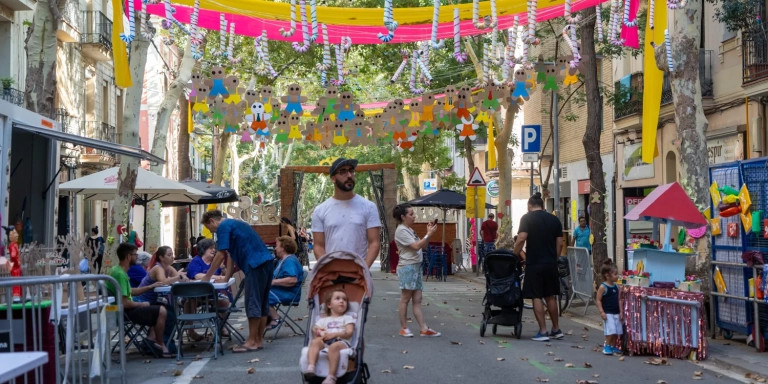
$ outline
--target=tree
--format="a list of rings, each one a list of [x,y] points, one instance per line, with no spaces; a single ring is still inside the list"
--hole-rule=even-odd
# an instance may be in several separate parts
[[[27,66],[25,88],[25,100],[26,108],[41,115],[52,118],[55,114],[55,107],[57,83],[56,75],[57,61],[57,49],[58,45],[57,32],[59,23],[62,17],[59,11],[59,0],[41,0],[36,3],[33,20],[27,31],[27,36],[25,40],[25,46],[27,61]],[[61,0],[66,4],[67,0]]]
[[[187,129],[188,123],[188,110],[190,107],[185,95],[183,93],[178,96],[178,106],[180,114],[180,126],[178,140],[177,160],[178,168],[178,180],[192,179],[192,169],[189,156],[190,140],[190,136]],[[188,232],[188,219],[187,210],[191,207],[178,207],[175,213],[176,218],[175,225],[175,240],[174,242],[177,253],[183,249],[191,249],[194,244],[188,244],[188,238],[194,234]]]
[[[673,70],[669,70],[667,63],[667,54],[664,44],[659,44],[655,50],[655,57],[658,68],[668,73],[670,81],[673,99],[680,154],[682,184],[688,194],[702,211],[708,206],[709,200],[708,188],[709,184],[706,136],[708,121],[704,113],[699,72],[699,55],[702,0],[689,0],[687,6],[676,13],[669,31],[671,42],[671,55]],[[709,264],[711,252],[711,243],[708,228],[707,235],[695,240],[698,254],[695,273],[700,276],[708,276],[711,272]],[[703,279],[708,282],[712,280]]]
[[[580,67],[586,94],[587,114],[586,129],[582,141],[589,171],[590,187],[590,194],[595,197],[590,197],[590,226],[594,239],[592,247],[592,260],[596,270],[608,256],[608,251],[606,237],[606,221],[605,206],[606,190],[601,151],[600,139],[602,128],[603,107],[597,71],[598,67],[595,45],[595,19],[596,11],[592,6],[584,11],[585,22],[581,25],[582,49],[582,59]]]

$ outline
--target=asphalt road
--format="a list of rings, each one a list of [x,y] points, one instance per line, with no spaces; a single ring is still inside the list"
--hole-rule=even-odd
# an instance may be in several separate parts
[[[425,281],[424,298],[424,312],[429,325],[444,335],[436,338],[405,338],[398,336],[397,305],[399,294],[396,276],[374,272],[375,292],[365,331],[366,352],[365,359],[372,376],[370,382],[378,384],[429,383],[466,383],[481,379],[485,383],[575,383],[583,380],[598,383],[624,382],[639,383],[679,383],[696,382],[700,379],[710,383],[727,383],[740,382],[693,362],[681,360],[669,360],[667,365],[650,365],[650,357],[632,356],[621,357],[601,355],[602,332],[567,319],[562,320],[561,327],[566,334],[565,339],[546,343],[529,340],[536,332],[532,311],[524,312],[523,338],[519,340],[511,336],[512,328],[500,326],[495,337],[489,329],[484,338],[479,336],[484,286],[450,277],[448,282]],[[242,354],[234,354],[228,351],[217,359],[208,358],[209,351],[188,350],[182,364],[178,365],[175,359],[147,359],[135,353],[128,354],[128,383],[168,383],[219,384],[244,382],[277,383],[302,382],[298,362],[304,336],[292,336],[290,331],[284,329],[275,341],[267,344],[265,350]],[[293,315],[305,318],[306,307],[298,307]],[[240,317],[233,320],[236,327],[245,326],[245,319]],[[418,331],[414,322],[410,329]]]

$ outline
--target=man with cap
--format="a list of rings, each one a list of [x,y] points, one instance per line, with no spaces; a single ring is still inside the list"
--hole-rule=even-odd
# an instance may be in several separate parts
[[[337,158],[330,167],[330,178],[334,185],[334,195],[316,207],[312,215],[312,230],[314,241],[314,253],[318,259],[329,253],[337,251],[345,251],[355,254],[364,259],[369,268],[379,255],[380,247],[380,231],[381,223],[378,210],[374,203],[354,193],[355,181],[355,169],[358,163],[356,159]]]

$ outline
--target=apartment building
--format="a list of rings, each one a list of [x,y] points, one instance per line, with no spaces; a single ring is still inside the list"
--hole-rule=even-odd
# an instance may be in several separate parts
[[[540,155],[540,163],[535,165],[536,171],[540,170],[543,177],[536,175],[537,183],[546,182],[550,167],[554,165],[554,139],[558,140],[559,148],[559,169],[552,169],[549,180],[545,202],[547,210],[559,210],[565,232],[570,235],[579,222],[572,219],[581,216],[590,217],[589,206],[590,183],[584,147],[582,141],[586,128],[587,107],[584,98],[584,88],[578,84],[560,88],[558,94],[557,117],[553,116],[552,91],[542,91],[543,85],[539,84],[531,93],[531,98],[523,106],[524,124],[538,124],[542,126],[542,151]],[[610,202],[613,198],[613,178],[614,168],[611,123],[614,108],[606,102],[603,107],[602,119],[605,123],[600,137],[602,158],[606,189],[606,207],[608,224],[606,231],[608,246],[612,250],[613,236],[610,222],[614,221]],[[564,43],[556,44],[555,38],[545,38],[533,55],[542,55],[546,61],[568,54],[568,48]],[[597,57],[598,78],[601,88],[611,85],[613,81],[611,60]],[[559,173],[559,202],[554,202],[555,172]],[[552,137],[552,125],[556,117],[558,125],[558,137]],[[521,193],[527,200],[528,188],[524,190],[515,189],[514,193]],[[525,182],[526,187],[531,183]]]

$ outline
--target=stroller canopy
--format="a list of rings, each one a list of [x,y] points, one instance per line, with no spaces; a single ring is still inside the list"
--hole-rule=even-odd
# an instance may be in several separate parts
[[[485,255],[484,262],[485,264],[484,269],[491,278],[504,278],[509,276],[516,272],[520,269],[520,257],[514,254],[511,250],[505,249],[498,249]]]
[[[316,264],[309,277],[309,285],[308,298],[312,298],[316,295],[322,300],[325,291],[338,285],[342,284],[350,302],[360,302],[366,297],[372,297],[373,291],[373,282],[370,271],[363,259],[356,255],[346,252],[339,251],[326,254],[318,259]]]

